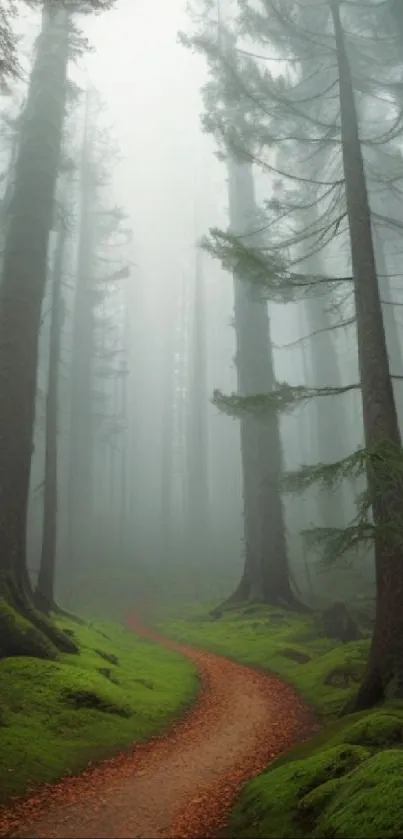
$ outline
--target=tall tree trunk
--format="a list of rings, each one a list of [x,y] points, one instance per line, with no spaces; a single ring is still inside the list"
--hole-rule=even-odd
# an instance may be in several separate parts
[[[399,338],[399,331],[396,319],[396,313],[393,303],[393,297],[390,278],[388,275],[388,268],[385,250],[385,244],[373,224],[373,237],[377,271],[378,271],[379,286],[381,299],[384,303],[383,314],[389,362],[389,367],[393,374],[402,376],[403,372],[402,348]],[[401,387],[401,382],[397,381],[394,386],[395,397],[399,423],[400,433],[402,429],[402,421],[403,417],[399,415],[399,402],[397,394]]]
[[[389,365],[384,326],[376,271],[369,205],[352,79],[340,16],[339,0],[331,0],[331,8],[334,25],[339,76],[341,129],[348,218],[349,222],[357,325],[358,356],[362,396],[365,443],[368,448],[380,443],[399,448],[401,444]],[[374,524],[378,526],[375,541],[376,585],[376,617],[368,665],[353,707],[357,710],[371,706],[384,698],[387,687],[392,683],[394,695],[403,696],[403,581],[402,540],[389,531],[391,523],[400,525],[403,506],[403,488],[401,480],[387,480],[381,458],[373,466],[368,475],[369,487],[372,495]]]
[[[127,410],[127,377],[123,374],[120,381],[121,399],[121,411],[123,428],[121,432],[120,467],[120,504],[119,515],[120,537],[120,555],[122,563],[124,563],[128,554],[126,549],[128,545],[127,539],[128,531],[127,506],[127,469],[128,447]]]
[[[186,390],[188,382],[189,358],[189,317],[190,299],[188,278],[184,274],[182,281],[179,322],[179,343],[177,359],[178,366],[176,384],[174,390],[175,395],[176,439],[176,470],[178,481],[178,512],[177,533],[179,554],[183,560],[186,556],[187,549],[186,536],[187,478],[187,464],[186,460],[187,448],[187,413]]]
[[[316,514],[316,502],[311,489],[301,497],[294,497],[291,502],[297,506],[293,518],[293,528],[299,535],[301,556],[304,567],[307,588],[309,595],[315,594],[313,582],[313,568],[311,568],[311,558],[309,554],[303,532],[309,526],[312,519],[312,513]],[[301,411],[298,420],[298,432],[299,456],[298,467],[302,463],[311,463],[317,449],[317,438],[315,426],[312,422],[308,411]],[[301,357],[303,373],[303,384],[308,387],[312,382],[312,352],[308,353],[306,343],[301,343]],[[299,310],[299,324],[302,334],[306,334],[308,327],[306,313],[302,307]],[[294,514],[294,505],[292,509]]]
[[[42,30],[38,40],[25,110],[21,123],[13,192],[9,206],[0,291],[0,330],[2,337],[0,352],[0,373],[1,391],[0,416],[0,594],[57,645],[65,649],[75,649],[74,645],[34,609],[26,565],[26,528],[30,471],[34,429],[39,331],[47,271],[48,241],[53,222],[55,188],[60,161],[62,133],[65,110],[69,35],[69,16],[67,11],[45,3]],[[7,654],[7,634],[12,651],[17,644],[21,653],[28,647],[32,653],[33,645],[28,642],[26,633],[12,634],[6,628],[2,646],[2,654]],[[56,650],[45,642],[41,645],[41,633],[36,634],[38,654],[52,655]]]
[[[209,559],[209,537],[210,533],[208,467],[207,422],[207,407],[208,401],[206,375],[204,281],[202,270],[202,255],[199,248],[196,248],[193,315],[193,329],[188,388],[188,401],[189,415],[187,449],[187,516],[189,561],[194,561],[198,566],[205,559]]]
[[[53,273],[49,351],[48,383],[46,403],[45,477],[44,482],[44,505],[42,546],[40,566],[35,594],[35,603],[45,614],[49,614],[54,605],[54,593],[57,539],[58,476],[57,463],[58,405],[58,389],[62,320],[62,284],[66,237],[66,228],[63,219],[60,224]]]
[[[279,605],[296,605],[297,601],[291,589],[290,582],[283,506],[280,488],[282,469],[281,443],[278,416],[275,412],[268,418],[249,416],[241,421],[241,447],[243,480],[245,565],[240,587],[229,601],[245,599]],[[234,302],[238,388],[240,395],[245,396],[268,392],[274,388],[274,373],[270,340],[267,304],[249,282],[239,275],[234,274]],[[247,164],[239,164],[229,159],[229,189],[230,223],[233,234],[251,233],[256,222],[256,209],[251,167]]]
[[[81,196],[79,240],[77,266],[77,277],[73,321],[73,347],[72,370],[69,483],[70,551],[69,559],[73,571],[87,561],[91,548],[90,540],[91,522],[93,510],[92,487],[93,452],[92,360],[94,333],[93,304],[92,292],[93,286],[93,206],[94,176],[91,164],[91,144],[89,123],[90,97],[87,91],[84,118],[84,132],[81,165]]]
[[[173,517],[174,513],[173,504],[173,445],[174,423],[174,382],[175,348],[174,331],[176,324],[174,317],[174,312],[165,310],[164,360],[163,373],[164,377],[163,382],[162,433],[161,494],[161,556],[163,552],[170,560],[174,552]]]
[[[336,351],[331,334],[331,322],[325,307],[328,301],[321,295],[307,298],[305,305],[308,327],[311,333],[321,330],[321,333],[312,338],[310,347],[313,381],[307,381],[308,386],[321,387],[331,386],[336,388],[342,385]],[[312,454],[319,463],[327,463],[338,460],[345,455],[345,440],[347,431],[346,412],[341,396],[318,398],[315,405],[315,432],[316,446]],[[339,528],[346,525],[346,517],[342,494],[321,488],[318,492],[318,504],[322,527]],[[321,265],[311,266],[314,274],[320,274],[322,270]]]
[[[186,415],[186,398],[188,351],[188,280],[184,276],[181,280],[169,340],[167,331],[164,406],[164,423],[162,447],[162,526],[167,538],[165,549],[169,551],[177,558],[183,559],[187,550],[185,524],[187,496],[187,474],[186,451],[187,438]]]

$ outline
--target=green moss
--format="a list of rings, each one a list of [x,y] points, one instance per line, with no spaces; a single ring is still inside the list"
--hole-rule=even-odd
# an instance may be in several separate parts
[[[314,826],[318,818],[333,799],[341,785],[341,778],[337,777],[323,783],[309,792],[299,800],[297,800],[296,807],[295,821],[299,823],[301,828],[303,826],[306,834],[308,828]]]
[[[403,717],[403,709],[386,706],[374,711],[370,710],[346,716],[329,723],[307,741],[300,743],[283,753],[270,764],[269,771],[272,771],[291,762],[315,755],[330,747],[338,746],[344,744],[366,746],[371,752],[378,749],[387,748],[402,741]]]
[[[311,660],[311,656],[306,653],[301,651],[294,648],[289,648],[278,651],[282,657],[290,659],[292,661],[299,663],[305,663]]]
[[[320,839],[335,837],[342,839],[362,839],[375,839],[401,836],[403,827],[403,801],[402,788],[403,766],[403,751],[395,749],[378,753],[369,759],[353,773],[344,778],[336,792],[318,818],[315,830],[311,835]]]
[[[298,817],[298,804],[307,794],[333,779],[341,777],[359,765],[370,754],[364,748],[357,746],[339,746],[324,751],[307,759],[293,762],[288,765],[262,775],[256,778],[247,785],[233,812],[229,829],[229,835],[243,837],[297,837],[306,835],[305,830],[306,824],[300,824]]]
[[[227,835],[247,839],[264,836],[268,839],[284,839],[289,836],[324,839],[355,837],[388,837],[403,835],[403,799],[401,793],[401,781],[403,770],[403,750],[386,748],[403,727],[403,711],[400,717],[381,710],[348,717],[323,731],[310,741],[292,749],[272,764],[266,772],[246,785],[232,814]],[[357,744],[360,738],[368,747]]]
[[[138,638],[117,624],[74,626],[75,637],[80,647],[80,655],[62,655],[58,661],[47,661],[27,656],[11,657],[0,661],[1,731],[0,770],[0,800],[5,801],[12,795],[22,794],[32,785],[55,780],[66,774],[77,772],[93,760],[104,758],[133,743],[156,734],[193,699],[197,690],[197,678],[192,664],[179,655]],[[119,662],[111,666],[117,685],[98,671],[104,657]],[[65,631],[73,627],[67,620],[57,620],[59,627]],[[99,650],[105,653],[100,659]]]
[[[352,744],[357,743],[364,744],[370,747],[379,749],[399,744],[403,741],[403,715],[399,717],[387,712],[387,708],[385,711],[381,711],[369,713],[355,722],[349,724],[346,722],[342,735],[345,742]]]
[[[4,656],[34,655],[41,658],[48,659],[57,659],[58,655],[57,651],[53,644],[39,631],[28,621],[23,617],[3,599],[0,599],[0,659]]]

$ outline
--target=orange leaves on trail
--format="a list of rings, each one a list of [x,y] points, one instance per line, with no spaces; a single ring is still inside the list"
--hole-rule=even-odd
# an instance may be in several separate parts
[[[135,746],[131,751],[95,766],[91,766],[78,777],[67,777],[0,811],[0,837],[40,837],[98,839],[147,839],[153,837],[184,839],[211,839],[224,826],[230,809],[245,782],[263,770],[270,761],[297,740],[301,740],[316,728],[309,713],[293,690],[279,679],[214,655],[166,640],[141,625],[134,615],[127,622],[135,632],[183,653],[195,663],[201,678],[201,691],[197,702],[166,734]]]

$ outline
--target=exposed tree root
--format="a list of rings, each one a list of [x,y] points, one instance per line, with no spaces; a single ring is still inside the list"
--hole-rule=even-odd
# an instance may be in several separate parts
[[[348,701],[343,707],[340,716],[343,716],[360,711],[366,710],[382,703],[385,698],[385,690],[380,671],[375,667],[370,664],[357,694]]]
[[[27,655],[45,658],[57,658],[57,652],[78,653],[79,649],[71,637],[58,628],[48,617],[37,609],[33,601],[33,597],[28,580],[20,580],[9,577],[1,584],[3,624],[1,635],[1,653],[3,657],[10,655]]]
[[[60,629],[45,615],[36,610],[34,606],[30,606],[26,613],[27,618],[31,621],[33,625],[43,633],[54,645],[60,652],[71,653],[77,654],[79,652],[79,648],[70,636],[65,633]]]
[[[75,623],[79,625],[86,625],[88,622],[81,617],[69,611],[64,609],[54,602],[51,608],[51,612]]]
[[[221,617],[223,612],[233,608],[237,606],[258,604],[270,606],[300,613],[308,613],[313,610],[301,601],[290,589],[285,596],[278,594],[274,596],[267,596],[263,594],[251,596],[249,584],[245,574],[244,574],[237,588],[232,595],[228,598],[220,605],[212,610],[210,614],[213,618],[217,618]]]
[[[312,608],[302,602],[298,597],[291,592],[284,600],[280,595],[277,599],[277,604],[268,604],[271,605],[276,605],[284,609],[302,614],[306,614],[312,612]]]
[[[49,599],[41,593],[41,591],[37,588],[33,596],[33,602],[36,609],[43,615],[49,618],[53,614],[64,618],[79,625],[85,625],[87,621],[71,612],[62,608],[53,600],[49,601]]]
[[[58,652],[56,648],[40,630],[39,630],[8,602],[3,597],[0,601],[0,658],[15,656],[27,656],[53,660],[58,659]]]

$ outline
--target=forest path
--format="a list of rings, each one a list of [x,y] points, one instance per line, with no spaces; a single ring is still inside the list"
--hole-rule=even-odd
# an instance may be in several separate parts
[[[130,752],[89,768],[77,777],[64,779],[57,784],[44,788],[0,816],[0,836],[27,837],[79,837],[95,839],[150,839],[154,837],[188,837],[210,839],[217,836],[243,784],[262,770],[278,754],[306,736],[315,728],[311,715],[292,688],[273,675],[263,673],[213,654],[164,639],[132,618],[128,622],[133,631],[171,649],[179,651],[195,663],[201,682],[200,696],[191,709],[164,734],[134,747]]]

